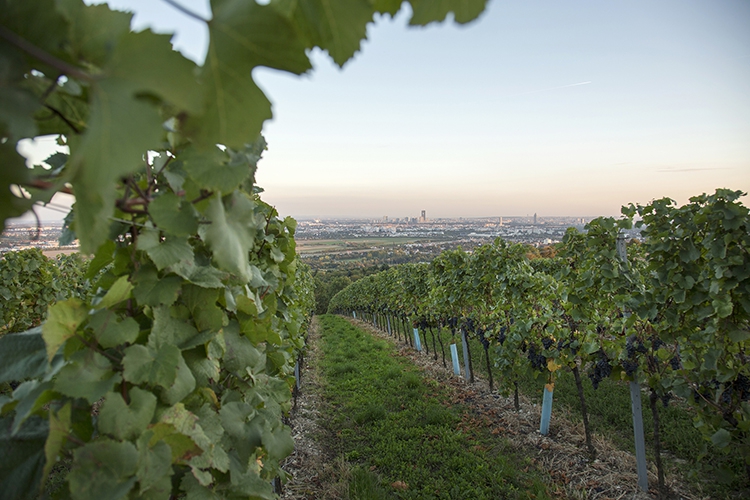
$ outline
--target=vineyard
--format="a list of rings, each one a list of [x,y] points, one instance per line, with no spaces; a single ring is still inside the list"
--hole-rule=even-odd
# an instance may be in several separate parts
[[[78,240],[87,263],[51,264],[35,254],[4,257],[0,293],[3,297],[0,348],[0,498],[21,499],[51,496],[80,499],[161,498],[275,498],[283,473],[279,464],[294,448],[289,429],[282,420],[291,403],[296,368],[314,301],[310,271],[296,258],[295,224],[262,200],[254,175],[266,144],[261,134],[264,122],[272,117],[270,101],[253,80],[252,69],[261,66],[299,75],[312,69],[308,53],[318,46],[341,66],[357,52],[375,14],[397,14],[402,1],[284,1],[212,0],[208,19],[171,0],[164,3],[204,24],[209,33],[208,54],[201,67],[172,48],[171,36],[130,29],[133,14],[75,0],[0,0],[0,219],[4,222],[50,202],[57,193],[73,194],[75,203],[65,222],[65,241]],[[459,24],[477,18],[487,0],[457,0],[437,3],[411,0],[413,26],[444,20],[451,11]],[[52,135],[63,150],[32,166],[18,151],[23,140]]]
[[[731,477],[739,485],[750,481],[750,369],[746,353],[750,343],[750,214],[738,200],[742,193],[719,189],[715,194],[694,197],[689,204],[678,208],[667,198],[644,206],[625,206],[623,219],[602,218],[592,221],[584,234],[569,229],[556,258],[528,260],[523,247],[498,240],[469,254],[460,250],[445,253],[429,264],[399,266],[355,282],[332,298],[329,311],[364,319],[419,350],[430,350],[471,382],[477,368],[487,376],[489,384],[518,397],[519,384],[535,379],[544,393],[540,431],[544,434],[548,431],[556,380],[573,379],[585,431],[588,453],[595,458],[584,387],[587,377],[595,390],[605,379],[630,383],[641,489],[647,489],[643,426],[640,413],[642,392],[647,397],[653,424],[651,431],[660,491],[665,489],[659,412],[670,404],[684,406],[705,441],[696,458],[697,462],[710,454],[717,473]],[[622,232],[632,227],[637,216],[643,239],[626,242]],[[464,366],[459,366],[459,348],[463,353]]]
[[[295,222],[264,202],[254,176],[267,145],[260,132],[272,113],[270,101],[253,80],[252,70],[260,66],[300,76],[312,69],[309,53],[319,47],[341,67],[356,54],[375,15],[396,15],[404,2],[388,0],[285,1],[211,0],[211,17],[204,18],[173,0],[164,3],[207,26],[209,39],[206,61],[200,66],[173,50],[169,35],[130,30],[133,14],[75,0],[0,0],[0,219],[4,222],[50,202],[58,192],[76,197],[65,222],[64,241],[78,240],[83,255],[50,260],[33,251],[2,256],[0,282],[0,499],[66,498],[100,500],[128,498],[276,498],[285,474],[280,465],[295,446],[285,418],[291,406],[314,303],[312,275],[296,254]],[[586,234],[568,233],[560,259],[527,261],[518,247],[497,241],[472,253],[446,252],[429,265],[400,267],[358,281],[335,298],[333,310],[361,316],[421,347],[421,335],[441,326],[462,337],[467,356],[480,342],[491,383],[513,392],[527,375],[546,383],[550,404],[556,378],[573,375],[587,421],[582,378],[627,380],[646,389],[658,432],[657,404],[673,395],[691,408],[708,448],[728,455],[727,467],[748,467],[750,440],[747,349],[750,316],[747,209],[737,202],[741,193],[723,190],[676,209],[668,200],[628,208],[623,220],[600,219],[590,225]],[[422,26],[451,17],[460,25],[478,18],[487,0],[411,0],[411,25]],[[18,152],[23,140],[52,135],[63,150],[34,165]],[[639,215],[645,242],[618,248],[618,233]],[[464,367],[469,380],[476,367]]]

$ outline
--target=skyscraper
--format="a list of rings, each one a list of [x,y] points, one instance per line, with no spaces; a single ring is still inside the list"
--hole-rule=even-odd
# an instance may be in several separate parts
[[[537,225],[537,215],[535,212],[533,219],[533,224],[536,225]]]
[[[421,215],[419,221],[420,222],[426,222],[426,211],[424,210],[421,211]]]

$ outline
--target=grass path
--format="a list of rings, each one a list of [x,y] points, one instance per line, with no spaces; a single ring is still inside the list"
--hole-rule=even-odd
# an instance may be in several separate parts
[[[518,455],[486,425],[477,425],[468,408],[456,403],[450,389],[427,377],[407,359],[400,357],[392,344],[362,331],[343,318],[332,316],[321,316],[318,341],[320,390],[323,401],[320,409],[321,435],[330,462],[337,465],[338,470],[329,471],[327,480],[336,484],[336,475],[345,476],[346,487],[323,488],[310,498],[384,499],[389,498],[418,499],[442,499],[551,498],[549,487],[529,459]]]

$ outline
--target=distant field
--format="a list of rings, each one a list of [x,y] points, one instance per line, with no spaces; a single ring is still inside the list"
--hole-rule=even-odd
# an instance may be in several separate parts
[[[375,237],[373,238],[358,238],[336,239],[308,240],[297,240],[297,251],[301,254],[306,254],[337,253],[351,251],[355,252],[367,250],[380,247],[388,247],[420,242],[435,241],[430,239],[420,238],[398,237]]]

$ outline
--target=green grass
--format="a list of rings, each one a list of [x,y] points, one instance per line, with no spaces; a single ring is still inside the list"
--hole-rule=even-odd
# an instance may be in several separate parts
[[[659,403],[659,415],[663,457],[675,467],[679,472],[712,497],[720,498],[730,496],[748,487],[741,457],[723,455],[711,448],[693,424],[693,410],[684,402],[673,399],[666,408]],[[586,375],[582,374],[590,426],[593,432],[605,436],[621,449],[635,453],[629,383],[609,379],[603,380],[596,391]],[[552,424],[554,429],[555,408],[562,408],[577,421],[583,421],[577,390],[572,372],[564,370],[559,372],[555,385]],[[651,464],[654,458],[653,437],[653,421],[647,393],[642,393],[642,410],[648,459]],[[520,391],[533,402],[542,405],[543,384],[529,376],[518,380]],[[485,352],[478,340],[472,339],[470,343],[474,372],[487,377]],[[450,330],[443,330],[440,334],[445,346],[448,368],[451,368],[449,345],[451,338]],[[459,343],[459,357],[463,371],[463,354],[460,343],[460,337],[457,333],[453,340]],[[495,387],[507,383],[493,370]],[[432,356],[432,336],[423,339],[423,346],[428,340]],[[708,454],[699,463],[694,461],[703,452]],[[441,359],[440,346],[437,342],[438,359]]]
[[[472,427],[462,424],[462,418],[468,410],[460,406],[445,407],[442,402],[448,399],[449,393],[435,381],[426,378],[408,361],[394,356],[395,350],[389,343],[372,337],[339,316],[320,316],[322,345],[321,369],[324,381],[324,396],[329,404],[323,419],[330,433],[339,437],[333,444],[335,452],[353,465],[349,488],[351,499],[393,498],[408,499],[442,499],[549,498],[546,485],[528,460],[513,453],[503,441],[483,427]]]

